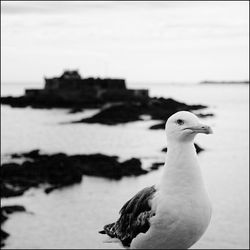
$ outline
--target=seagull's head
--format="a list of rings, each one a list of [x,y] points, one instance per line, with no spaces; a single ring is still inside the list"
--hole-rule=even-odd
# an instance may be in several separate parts
[[[168,141],[175,141],[184,142],[193,141],[194,138],[196,134],[200,133],[209,134],[213,133],[211,128],[207,125],[201,124],[197,116],[190,112],[186,111],[179,111],[168,118],[165,129],[166,130],[167,138]]]

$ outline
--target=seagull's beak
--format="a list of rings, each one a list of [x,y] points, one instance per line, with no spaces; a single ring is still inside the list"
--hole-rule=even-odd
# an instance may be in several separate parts
[[[188,127],[183,130],[187,130],[187,129],[192,131],[194,133],[199,133],[212,134],[213,132],[211,128],[212,127],[206,126],[208,125],[199,124],[199,125]]]

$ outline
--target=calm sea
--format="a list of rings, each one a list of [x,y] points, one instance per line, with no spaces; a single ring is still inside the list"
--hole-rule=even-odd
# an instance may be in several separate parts
[[[206,150],[198,155],[205,182],[213,204],[213,214],[211,223],[206,233],[192,248],[197,249],[249,249],[249,113],[249,85],[225,85],[171,84],[130,84],[131,88],[149,88],[151,96],[160,96],[169,97],[191,104],[204,104],[210,107],[202,112],[213,112],[216,116],[203,119],[205,123],[212,126],[214,134],[210,136],[200,135],[196,138],[196,142]],[[5,223],[3,229],[11,234],[7,240],[5,248],[23,249],[56,248],[73,249],[96,248],[122,248],[118,243],[107,243],[105,237],[97,233],[105,223],[113,222],[117,218],[119,210],[124,203],[128,199],[143,187],[153,184],[161,177],[162,168],[144,176],[125,178],[119,181],[112,181],[101,178],[88,177],[84,176],[81,184],[55,191],[47,195],[40,189],[31,189],[21,197],[2,200],[2,204],[23,204],[30,213],[16,213]],[[68,110],[62,109],[43,110],[27,108],[11,108],[7,106],[1,106],[1,158],[3,162],[8,160],[7,154],[12,153],[32,150],[38,148],[47,153],[64,152],[70,154],[83,153],[101,153],[109,155],[118,155],[121,160],[139,156],[145,168],[153,162],[164,160],[164,154],[160,151],[166,144],[164,131],[152,131],[147,128],[157,121],[143,121],[130,123],[125,125],[109,126],[94,124],[61,124],[67,121],[78,120],[84,116],[88,116],[98,111],[93,110],[75,114],[68,114]],[[34,84],[1,84],[1,95],[21,95],[26,87],[35,87]]]

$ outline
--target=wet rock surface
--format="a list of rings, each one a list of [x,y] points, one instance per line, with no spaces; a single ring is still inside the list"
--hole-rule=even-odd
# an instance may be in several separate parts
[[[144,174],[148,172],[142,168],[140,160],[135,158],[130,159],[120,163],[117,156],[107,156],[102,154],[82,155],[73,155],[69,156],[65,154],[61,153],[49,155],[45,154],[40,154],[39,150],[34,150],[29,152],[20,154],[13,154],[12,158],[23,158],[25,159],[23,163],[6,163],[1,165],[1,197],[9,197],[22,195],[27,190],[31,187],[37,187],[41,184],[49,184],[49,187],[45,189],[45,193],[49,193],[53,190],[81,182],[83,175],[95,176],[118,180],[125,176],[136,176]]]
[[[207,106],[201,105],[191,105],[177,101],[171,98],[162,98],[150,97],[143,99],[115,102],[108,102],[104,100],[97,100],[77,102],[61,99],[57,96],[55,97],[51,96],[41,97],[29,97],[25,96],[17,97],[10,97],[1,97],[1,104],[9,105],[13,107],[22,107],[43,108],[47,109],[54,108],[68,108],[70,109],[69,113],[75,113],[80,112],[84,109],[101,108],[101,111],[94,116],[76,121],[72,121],[72,123],[97,123],[109,125],[113,125],[142,120],[141,116],[145,115],[149,116],[153,120],[158,120],[163,121],[158,125],[152,126],[151,129],[163,129],[165,125],[162,124],[174,113],[182,110],[191,111],[207,108]],[[214,114],[205,114],[199,113],[200,117],[212,116]]]
[[[140,116],[145,115],[150,116],[152,120],[163,120],[159,128],[163,128],[165,125],[165,121],[173,114],[177,112],[183,110],[190,111],[207,108],[203,105],[189,105],[174,100],[170,98],[167,99],[163,98],[150,98],[148,101],[132,103],[123,103],[111,106],[107,108],[102,109],[99,113],[89,118],[82,119],[73,123],[80,123],[78,122],[87,123],[98,123],[110,125],[114,125],[116,124],[142,120]],[[155,128],[150,127],[154,130]]]
[[[151,126],[150,129],[155,130],[161,129],[165,129],[166,122],[161,122],[163,123],[159,123]]]
[[[213,117],[215,115],[212,113],[200,113],[196,114],[199,118]]]
[[[150,168],[150,170],[153,170],[151,171],[156,170],[157,170],[161,167],[164,166],[165,163],[163,162],[156,162],[152,164]]]
[[[68,108],[74,111],[79,110],[83,108],[97,108],[102,106],[103,102],[100,101],[96,99],[97,100],[88,101],[76,102],[73,100],[67,100],[55,95],[47,95],[45,96],[41,96],[33,97],[25,96],[13,97],[11,96],[1,97],[1,104],[6,105],[8,105],[12,107],[21,107],[19,108],[29,107],[41,109],[62,108]]]
[[[4,245],[5,246],[4,240],[9,237],[9,233],[8,233],[3,230],[2,231],[2,226],[8,219],[8,215],[9,215],[16,212],[25,212],[26,210],[23,206],[17,205],[14,205],[10,206],[1,206],[1,249]]]

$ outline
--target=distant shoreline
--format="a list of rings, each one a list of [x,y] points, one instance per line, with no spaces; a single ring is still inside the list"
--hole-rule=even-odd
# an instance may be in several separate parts
[[[210,81],[206,80],[208,81],[201,81],[200,84],[249,84],[249,81]]]

